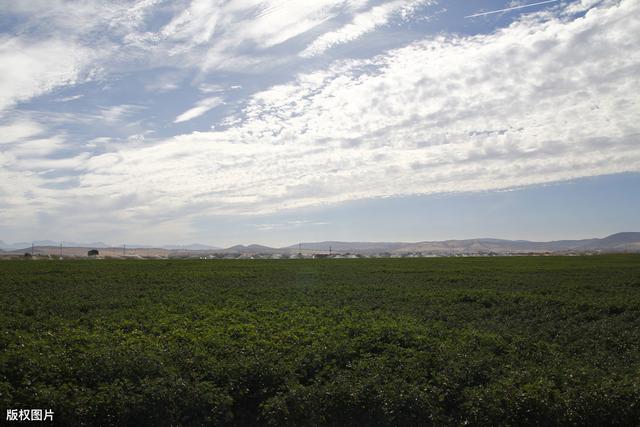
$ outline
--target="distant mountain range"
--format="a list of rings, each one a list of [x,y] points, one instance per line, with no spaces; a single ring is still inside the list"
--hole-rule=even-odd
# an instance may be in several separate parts
[[[48,240],[39,240],[31,242],[18,242],[10,244],[0,240],[0,249],[7,250],[14,250],[27,248],[32,246],[32,243],[35,246],[54,246],[58,247],[61,243],[65,247],[80,247],[103,248],[109,247],[110,246],[102,242],[79,243],[77,242],[64,242]]]
[[[580,252],[593,251],[640,251],[640,232],[625,232],[611,235],[604,238],[597,238],[577,240],[564,240],[545,242],[537,242],[522,240],[508,240],[489,238],[468,239],[464,240],[426,241],[413,243],[395,242],[341,242],[331,241],[315,243],[303,243],[286,248],[292,250],[304,250],[327,251],[362,253],[379,253],[383,252],[396,253],[408,253],[415,252],[441,254],[446,253],[526,253],[561,252],[576,251]]]
[[[40,240],[32,242],[20,242],[8,244],[1,240],[0,241],[0,250],[10,251],[30,248],[32,245],[40,247],[59,247],[61,243],[64,248],[94,248],[99,249],[104,248],[123,247],[120,245],[115,246],[107,244],[103,242],[92,242],[88,243],[72,242],[63,241],[63,242],[47,240]],[[154,248],[170,250],[186,250],[190,251],[207,250],[215,250],[222,249],[219,247],[201,244],[179,245],[168,245],[158,246],[139,244],[126,244],[127,248]]]
[[[127,244],[127,250],[140,249],[156,250],[161,249],[174,253],[197,254],[211,253],[224,254],[265,254],[328,253],[379,254],[386,253],[393,254],[406,253],[439,254],[458,254],[489,253],[504,254],[508,253],[583,252],[640,252],[640,232],[623,232],[600,238],[538,242],[522,240],[508,240],[489,238],[438,241],[408,242],[351,242],[329,241],[306,243],[301,243],[281,248],[276,248],[260,245],[236,245],[225,249],[201,244],[156,246]],[[101,242],[83,243],[63,242],[64,247],[105,249],[114,247]],[[23,242],[8,244],[0,241],[0,249],[6,251],[28,251],[32,244]],[[46,240],[33,242],[36,247],[59,247],[59,242]]]
[[[219,247],[201,244],[191,244],[189,245],[168,245],[160,246],[160,248],[171,250],[185,250],[189,251],[208,250],[217,250],[222,249]]]

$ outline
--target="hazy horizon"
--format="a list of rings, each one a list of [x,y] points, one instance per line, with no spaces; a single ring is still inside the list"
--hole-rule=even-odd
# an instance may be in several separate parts
[[[153,242],[131,239],[116,241],[98,236],[89,239],[39,236],[33,238],[12,240],[0,236],[5,243],[45,240],[87,243],[96,242],[111,243],[118,247],[124,243],[156,246],[202,244],[224,248],[236,245],[259,244],[272,247],[284,247],[302,242],[340,241],[361,242],[409,242],[495,238],[509,240],[545,241],[602,238],[615,233],[640,231],[640,221],[636,214],[640,209],[640,198],[629,197],[635,188],[640,188],[640,174],[623,174],[503,191],[462,194],[451,194],[425,197],[370,200],[336,206],[331,209],[306,210],[301,217],[299,212],[266,218],[228,218],[218,224],[217,237],[196,236],[176,241],[164,240],[158,235]],[[477,210],[471,212],[461,209],[471,203]],[[429,213],[429,221],[423,219],[424,213]],[[621,209],[610,209],[614,205]],[[398,219],[399,212],[404,214]]]

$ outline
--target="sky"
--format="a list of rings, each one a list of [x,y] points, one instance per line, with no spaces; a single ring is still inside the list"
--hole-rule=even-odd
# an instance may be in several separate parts
[[[495,0],[178,0],[107,1],[0,0],[0,239],[6,242],[40,240],[99,241],[110,243],[230,245],[249,242],[280,246],[306,241],[333,240],[372,241],[413,241],[484,237],[542,240],[596,237],[619,231],[640,231],[640,3],[636,0],[511,1]]]

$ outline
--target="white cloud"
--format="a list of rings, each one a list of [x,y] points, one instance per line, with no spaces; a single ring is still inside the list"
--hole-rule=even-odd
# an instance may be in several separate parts
[[[108,144],[115,141],[115,139],[111,137],[97,137],[88,141],[86,145],[89,147],[95,147]]]
[[[83,168],[86,162],[90,158],[90,153],[80,153],[80,154],[70,157],[51,158],[37,157],[27,158],[20,162],[18,166],[30,171],[45,171],[50,172],[55,171],[74,170],[78,170]],[[38,155],[46,154],[39,150]]]
[[[88,50],[79,45],[58,40],[36,41],[30,41],[17,37],[0,37],[0,111],[9,107],[16,103],[41,95],[61,86],[73,84],[79,80],[88,63],[91,61],[92,53]]]
[[[201,84],[198,88],[201,92],[208,93],[215,93],[224,92],[226,89],[226,87],[222,85],[216,84]]]
[[[9,124],[0,127],[0,152],[3,156],[3,167],[16,172],[30,174],[34,171],[48,169],[66,168],[73,160],[62,151],[70,148],[63,135],[52,135],[50,130],[39,123],[30,118],[21,118]],[[84,154],[82,158],[87,159],[89,154]],[[11,187],[14,191],[16,187]]]
[[[340,44],[343,44],[355,40],[381,26],[386,24],[395,14],[404,15],[418,6],[429,2],[425,0],[415,0],[411,1],[403,0],[395,0],[372,8],[368,11],[357,14],[350,23],[332,32],[325,33],[313,41],[305,50],[299,54],[303,57],[311,57],[322,53],[328,49]]]
[[[274,223],[266,223],[252,224],[255,228],[261,231],[280,230],[295,229],[293,228],[316,226],[320,226],[331,225],[327,222],[314,222],[307,220],[295,220],[293,221],[282,222]]]
[[[133,4],[129,2],[89,0],[81,2],[70,2],[62,0],[35,0],[24,2],[0,0],[1,15],[12,18],[17,17],[13,36],[0,36],[0,112],[14,105],[48,93],[57,88],[73,85],[93,79],[100,73],[107,73],[123,63],[137,60],[139,56],[130,51],[124,52],[123,46],[118,46],[117,39],[137,30],[144,22],[151,8],[158,5],[163,0],[142,0]],[[73,97],[61,98],[57,100],[63,102],[79,99],[80,94]]]
[[[100,107],[96,115],[93,116],[101,121],[109,123],[117,123],[122,121],[126,118],[144,109],[144,107],[138,105],[126,104],[119,104],[121,105],[116,105],[104,107]]]
[[[28,40],[21,36],[13,39],[0,39],[0,62],[7,65],[2,70],[6,82],[19,83],[12,86],[0,84],[0,109],[43,94],[57,87],[74,84],[88,77],[88,72],[97,73],[104,78],[121,69],[164,67],[172,67],[184,70],[245,70],[262,67],[272,67],[295,59],[295,50],[288,54],[271,54],[269,49],[303,35],[338,17],[349,17],[369,4],[369,0],[317,0],[313,2],[282,0],[238,0],[230,2],[197,0],[169,3],[158,0],[132,2],[87,0],[79,3],[60,0],[19,2],[0,0],[0,5],[5,15],[18,17],[21,34],[37,34],[37,38]],[[179,76],[169,73],[147,84],[148,90],[163,91],[175,90],[180,81]],[[169,22],[159,28],[150,17],[157,13],[172,16]],[[388,6],[382,6],[374,10],[383,10]],[[413,3],[419,0],[402,2]]]
[[[150,92],[167,92],[177,90],[184,79],[184,76],[178,72],[174,71],[172,72],[166,72],[159,75],[154,78],[149,79],[145,84],[145,89]]]
[[[161,29],[161,35],[165,38],[185,42],[180,48],[185,48],[204,43],[209,42],[215,30],[220,11],[220,2],[207,0],[193,0],[187,9],[173,19]]]
[[[200,116],[204,114],[210,110],[222,104],[223,104],[223,99],[219,97],[210,97],[201,100],[192,108],[184,112],[176,117],[174,123],[178,123],[188,121]]]
[[[590,11],[585,17],[573,20],[528,18],[494,34],[465,38],[441,37],[418,42],[370,60],[339,62],[325,70],[301,75],[293,82],[256,94],[244,112],[244,122],[223,131],[184,135],[142,148],[124,148],[107,164],[90,166],[81,178],[82,186],[93,194],[118,194],[136,187],[149,196],[149,202],[132,209],[141,215],[185,209],[217,213],[254,213],[373,197],[506,188],[593,175],[640,170],[638,81],[640,41],[627,36],[640,32],[638,3],[628,0]]]
[[[578,13],[586,11],[596,6],[604,0],[577,0],[568,5],[565,10],[569,13]]]
[[[17,15],[23,18],[21,24],[23,28],[36,31],[42,34],[65,35],[70,37],[79,36],[85,36],[90,33],[106,35],[108,33],[122,35],[139,28],[144,22],[150,10],[155,6],[163,2],[163,0],[144,0],[133,2],[124,2],[117,0],[86,0],[79,2],[74,2],[63,0],[34,0],[24,1],[0,0],[0,7],[3,12]]]
[[[55,100],[57,102],[68,102],[80,99],[84,97],[84,94],[77,94],[79,95],[75,95],[66,97],[62,97]]]
[[[233,85],[229,86],[218,84],[211,84],[203,83],[198,86],[199,90],[204,93],[218,93],[242,89],[242,85]]]
[[[262,54],[270,49],[316,29],[323,24],[344,14],[348,15],[359,10],[367,4],[368,0],[316,0],[312,2],[283,0],[240,0],[229,2],[222,2],[202,0],[193,0],[182,12],[172,18],[170,22],[157,31],[132,32],[123,37],[128,46],[139,48],[151,53],[157,63],[170,64],[181,67],[187,66],[207,71],[218,69],[230,70],[245,69],[261,65],[269,66],[289,60],[283,54],[276,56]]]
[[[52,137],[48,138],[34,139],[23,141],[15,145],[11,150],[11,154],[16,156],[23,157],[32,158],[36,157],[41,158],[57,151],[64,147],[64,140],[60,137]]]
[[[22,119],[13,122],[13,123],[5,125],[0,125],[0,144],[11,143],[43,133],[43,127],[38,123],[29,119]]]
[[[20,2],[0,0],[0,9],[3,16],[17,17],[18,26],[14,36],[0,36],[0,111],[20,102],[45,94],[57,88],[71,85],[91,79],[99,72],[111,71],[115,65],[136,59],[137,55],[130,51],[124,53],[122,47],[117,45],[117,39],[140,28],[152,7],[158,5],[163,0],[143,0],[132,4],[128,2],[88,0],[80,2],[70,2],[62,0],[35,0]],[[68,101],[79,98],[70,97],[60,101]]]

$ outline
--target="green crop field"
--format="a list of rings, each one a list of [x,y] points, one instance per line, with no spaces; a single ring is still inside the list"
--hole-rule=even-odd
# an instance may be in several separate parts
[[[188,260],[0,261],[0,403],[3,408],[52,408],[55,422],[62,425],[403,425],[511,425],[640,425],[640,255],[614,255],[610,256],[327,260]]]

